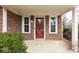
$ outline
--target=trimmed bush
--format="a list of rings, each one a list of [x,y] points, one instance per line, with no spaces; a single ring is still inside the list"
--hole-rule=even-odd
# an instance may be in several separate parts
[[[63,37],[70,41],[71,41],[71,37],[72,33],[71,35],[71,29],[67,29],[65,28],[63,32]]]
[[[63,33],[64,33],[70,30],[71,29],[64,28]]]
[[[0,33],[0,52],[3,53],[23,53],[28,52],[26,50],[27,48],[28,47],[23,44],[24,37],[22,33],[11,33],[7,32],[5,33]]]

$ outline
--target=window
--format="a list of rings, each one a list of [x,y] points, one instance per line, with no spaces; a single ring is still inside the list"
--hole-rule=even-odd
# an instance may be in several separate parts
[[[49,33],[56,33],[57,31],[57,22],[56,17],[51,17],[49,21]]]
[[[29,17],[24,17],[23,20],[23,32],[25,33],[29,33],[30,31],[30,21]]]

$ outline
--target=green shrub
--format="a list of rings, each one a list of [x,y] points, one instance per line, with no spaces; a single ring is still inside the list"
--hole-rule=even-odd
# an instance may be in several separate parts
[[[65,28],[63,31],[63,33],[64,33],[70,30],[70,29]]]
[[[63,37],[70,41],[71,41],[71,37],[72,39],[71,35],[72,37],[71,29],[66,29],[66,27],[63,31]]]
[[[7,32],[5,33],[0,33],[0,52],[3,53],[21,53],[28,52],[26,50],[27,48],[28,47],[23,44],[24,37],[22,33],[11,33]]]

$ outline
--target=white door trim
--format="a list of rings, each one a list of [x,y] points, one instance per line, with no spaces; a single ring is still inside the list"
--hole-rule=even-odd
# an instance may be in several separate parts
[[[37,40],[36,35],[36,17],[41,17],[39,16],[35,16],[34,19],[34,40]],[[46,37],[45,33],[47,31],[45,30],[46,28],[46,21],[44,16],[40,16],[44,18],[44,39],[43,37],[44,41]],[[41,38],[40,37],[40,39],[41,39]]]

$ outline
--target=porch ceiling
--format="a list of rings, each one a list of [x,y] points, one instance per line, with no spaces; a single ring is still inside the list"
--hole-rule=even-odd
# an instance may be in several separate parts
[[[75,7],[76,6],[70,5],[6,5],[3,7],[5,7],[10,10],[20,15],[61,15],[65,13]]]

